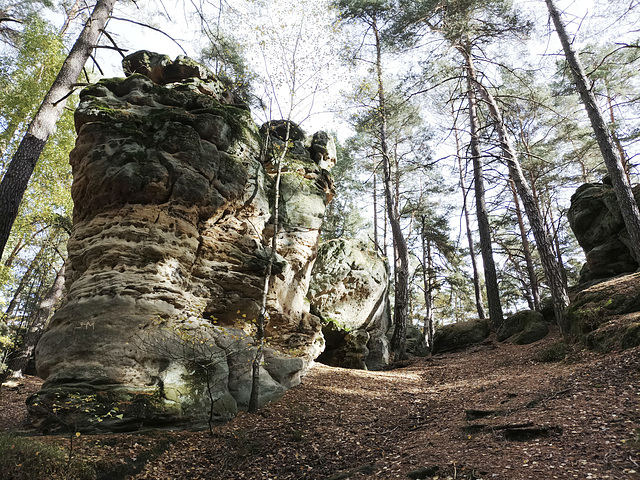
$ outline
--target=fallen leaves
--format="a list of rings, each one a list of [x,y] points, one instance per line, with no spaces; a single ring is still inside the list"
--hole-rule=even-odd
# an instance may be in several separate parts
[[[367,372],[315,366],[299,386],[289,391],[280,401],[264,408],[258,415],[240,414],[235,420],[215,429],[213,437],[205,432],[157,432],[135,435],[83,436],[75,440],[79,454],[92,460],[104,472],[122,465],[122,479],[193,479],[308,480],[409,478],[408,474],[433,476],[415,478],[516,480],[523,479],[639,479],[640,407],[640,348],[605,356],[584,351],[568,363],[538,363],[532,360],[541,349],[559,339],[552,336],[534,345],[520,346],[492,343],[464,352],[449,353],[429,359],[415,359],[404,368],[385,372]],[[7,408],[16,417],[15,391],[0,391],[0,428],[16,428],[3,409]],[[504,431],[509,428],[516,430],[514,441],[507,440]],[[51,442],[65,442],[63,437],[47,438]]]

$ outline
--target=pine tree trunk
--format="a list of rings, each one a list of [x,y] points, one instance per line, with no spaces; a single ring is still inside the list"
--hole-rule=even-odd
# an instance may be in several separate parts
[[[0,376],[0,386],[9,378],[21,378],[24,372],[39,340],[43,334],[47,323],[64,292],[65,274],[65,268],[64,264],[58,272],[53,284],[38,306],[33,319],[30,323],[29,329],[23,340],[22,344],[19,349],[10,355],[7,364],[7,368]]]
[[[628,180],[630,183],[630,168],[629,161],[623,146],[616,132],[615,127],[616,119],[615,117],[613,103],[610,90],[609,85],[606,85],[607,91],[607,102],[609,113],[610,118],[610,122],[612,126],[611,130],[611,134],[612,140],[618,152],[620,160]]]
[[[454,132],[456,144],[456,148],[460,178],[460,184],[462,192],[463,202],[463,212],[465,220],[466,233],[472,266],[475,301],[479,319],[486,319],[486,314],[484,308],[482,299],[480,278],[471,226],[467,198],[468,191],[465,182],[459,136],[457,130],[455,115],[454,116]]]
[[[496,330],[503,322],[503,316],[495,264],[493,257],[491,234],[485,200],[484,184],[479,143],[479,125],[477,113],[477,101],[473,85],[475,81],[476,74],[470,54],[463,49],[459,49],[466,61],[470,128],[470,148],[472,157],[474,174],[474,188],[476,203],[476,209],[482,256],[483,260],[489,317],[492,327]]]
[[[386,209],[395,246],[395,252],[397,259],[395,266],[394,331],[391,342],[391,346],[395,361],[403,359],[405,355],[408,303],[409,294],[408,290],[409,280],[409,256],[406,241],[402,232],[398,213],[393,193],[389,152],[387,144],[387,121],[384,86],[383,88],[381,53],[382,46],[379,32],[374,21],[372,27],[376,40],[376,67],[378,90],[381,152],[383,159],[383,172]]]
[[[551,240],[546,230],[543,218],[531,188],[525,178],[512,146],[498,106],[493,95],[476,80],[475,85],[488,106],[497,131],[503,156],[522,202],[537,245],[546,279],[550,288],[556,321],[564,336],[568,336],[570,326],[565,322],[564,310],[569,304],[569,299],[553,249]]]
[[[509,180],[509,185],[513,195],[516,213],[523,249],[529,280],[530,288],[533,304],[533,309],[540,312],[540,298],[537,277],[525,226],[524,221],[517,194],[516,188],[512,179]]]
[[[11,229],[18,213],[19,207],[36,164],[65,107],[68,98],[73,91],[76,82],[92,50],[96,45],[117,0],[98,0],[92,14],[63,64],[57,77],[45,97],[38,111],[30,124],[9,165],[0,185],[0,257],[1,257],[9,237]]]
[[[376,174],[374,170],[373,177],[373,213],[374,217],[373,220],[373,227],[374,231],[373,240],[376,251],[382,253],[382,249],[380,248],[378,238],[378,223],[377,200],[377,185]]]
[[[560,268],[565,288],[567,288],[568,284],[567,274],[566,269],[564,265],[562,255],[562,251],[560,245],[558,228],[555,223],[553,215],[553,211],[550,200],[549,203],[548,209],[549,213],[549,221],[553,237],[556,257]]]
[[[426,237],[426,227],[425,229],[426,218],[422,217],[422,250],[423,284],[425,307],[425,315],[423,331],[423,335],[426,341],[429,352],[433,352],[434,323],[433,300],[433,280],[432,276],[433,270],[433,262],[429,240]]]
[[[565,56],[573,75],[574,82],[586,110],[613,186],[630,239],[630,250],[635,259],[640,263],[640,211],[636,202],[622,162],[616,151],[609,131],[597,103],[581,62],[572,45],[559,12],[553,0],[545,0],[551,17],[564,50]]]

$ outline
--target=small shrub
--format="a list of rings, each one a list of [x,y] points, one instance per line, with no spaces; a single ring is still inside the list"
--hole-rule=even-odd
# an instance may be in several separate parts
[[[30,438],[17,436],[9,434],[0,434],[0,471],[3,478],[9,480],[50,480],[71,478],[75,480],[94,480],[96,477],[94,469],[74,457],[69,463],[69,451],[63,448],[47,445]]]
[[[535,361],[548,363],[553,362],[559,362],[565,360],[565,359],[569,353],[569,348],[566,342],[560,341],[555,343],[551,344],[538,352],[534,358]]]

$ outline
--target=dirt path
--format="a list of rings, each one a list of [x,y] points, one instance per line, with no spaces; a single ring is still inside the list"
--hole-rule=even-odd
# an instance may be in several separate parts
[[[322,480],[355,479],[435,478],[518,480],[523,479],[640,479],[640,369],[640,348],[606,356],[589,353],[576,353],[569,362],[542,363],[532,360],[557,337],[551,337],[527,347],[490,342],[471,350],[416,360],[404,368],[386,372],[368,372],[330,368],[317,364],[303,380],[303,384],[289,391],[280,401],[263,409],[259,415],[240,414],[235,420],[215,430],[213,439],[207,432],[156,433],[149,435],[81,436],[77,451],[105,472],[117,465],[125,465],[120,478],[151,479],[299,479]],[[17,401],[19,396],[7,391],[0,393],[0,429],[16,425],[5,418],[10,399]],[[63,444],[65,439],[53,436],[46,441]]]

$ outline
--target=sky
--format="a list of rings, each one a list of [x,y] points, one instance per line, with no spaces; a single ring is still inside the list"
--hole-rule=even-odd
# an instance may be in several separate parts
[[[200,22],[193,12],[192,4],[206,0],[147,0],[144,10],[131,2],[118,2],[108,28],[119,46],[132,53],[138,50],[148,50],[169,55],[172,59],[185,53],[197,59],[206,41],[200,31]],[[270,26],[266,20],[260,28],[260,22],[250,15],[242,17],[242,13],[233,13],[230,9],[254,3],[246,0],[228,0],[229,7],[223,12],[227,27],[235,31],[242,31],[244,37],[258,44],[259,38],[272,37],[290,27],[294,28],[304,22],[304,47],[314,49],[316,44],[321,45],[329,30],[323,30],[322,25],[314,16],[309,20],[300,20],[301,12],[313,11],[312,5],[321,0],[300,0],[296,2],[285,1],[280,2],[268,1],[271,16],[275,19]],[[329,87],[315,96],[312,115],[308,117],[308,109],[300,108],[292,113],[293,120],[301,124],[306,131],[313,132],[322,129],[336,132],[342,141],[353,133],[343,119],[330,112],[341,106],[340,95],[349,89],[347,82],[347,72],[335,63],[331,67],[336,72],[312,72],[307,75],[327,75],[324,85]],[[278,46],[263,51],[256,46],[249,49],[248,54],[255,68],[264,71],[267,65],[271,74],[282,70],[282,61],[274,56]],[[568,12],[565,16],[571,30],[577,30],[578,22],[591,7],[593,0],[556,0],[559,6]],[[96,56],[105,77],[122,76],[121,57],[115,50],[100,49]],[[543,55],[556,52],[560,49],[555,35],[549,35],[547,41],[540,41],[532,47],[533,55],[538,55],[542,62]],[[536,16],[547,14],[543,0],[515,0],[523,9],[534,11]],[[279,86],[272,92],[262,92],[261,96],[277,98],[279,102],[288,97],[288,86]],[[283,118],[288,117],[288,108],[284,105],[282,113],[275,112],[269,113],[253,112],[259,124],[269,116]],[[311,55],[307,65],[314,65],[322,55],[338,55],[330,52]],[[137,22],[150,24],[165,34],[118,18],[132,19]],[[78,35],[78,28],[69,32],[70,40]],[[211,5],[205,11],[213,15],[217,13]],[[281,4],[285,6],[284,14],[275,7]],[[160,14],[149,15],[149,7]],[[97,69],[96,75],[101,76]],[[277,104],[272,100],[271,105]],[[267,56],[273,60],[266,60]]]
[[[302,44],[297,46],[298,66],[296,84],[315,85],[321,76],[330,72],[317,72],[311,67],[324,63],[328,57],[324,29],[315,24],[317,19],[308,15],[303,19],[298,13],[307,5],[317,3],[321,0],[300,0],[284,8],[275,8],[279,2],[269,2],[270,20],[261,23],[248,14],[246,23],[242,23],[241,14],[224,11],[232,20],[226,28],[243,30],[245,38],[255,41],[255,45],[246,52],[254,68],[263,72],[268,68],[277,85],[262,89],[260,97],[271,99],[272,113],[263,113],[254,109],[253,114],[259,124],[267,118],[286,118],[289,114],[288,98],[292,81],[282,66],[293,62],[282,60],[281,42],[292,42],[284,34],[285,30],[300,28],[305,30]],[[152,0],[148,2],[166,14],[148,18],[133,5],[119,2],[107,28],[120,47],[128,50],[127,54],[140,50],[148,50],[168,55],[172,58],[185,54],[197,59],[207,40],[200,32],[200,21],[185,7],[190,7],[190,1],[174,0]],[[312,108],[308,102],[296,101],[291,117],[310,133],[320,130],[345,131],[344,122],[326,111],[330,108],[323,100],[334,96],[341,87],[335,87],[336,78],[344,78],[343,74],[330,79],[334,84],[331,89],[332,95],[316,95]],[[98,62],[106,77],[122,76],[121,55],[113,50],[100,49],[97,53]],[[127,18],[156,27],[168,35],[118,19]],[[301,99],[309,94],[302,88],[296,88],[296,98]],[[229,3],[246,4],[244,0],[233,0]],[[206,13],[216,14],[211,6]],[[310,107],[314,113],[309,117]],[[96,69],[95,74],[101,76]]]

